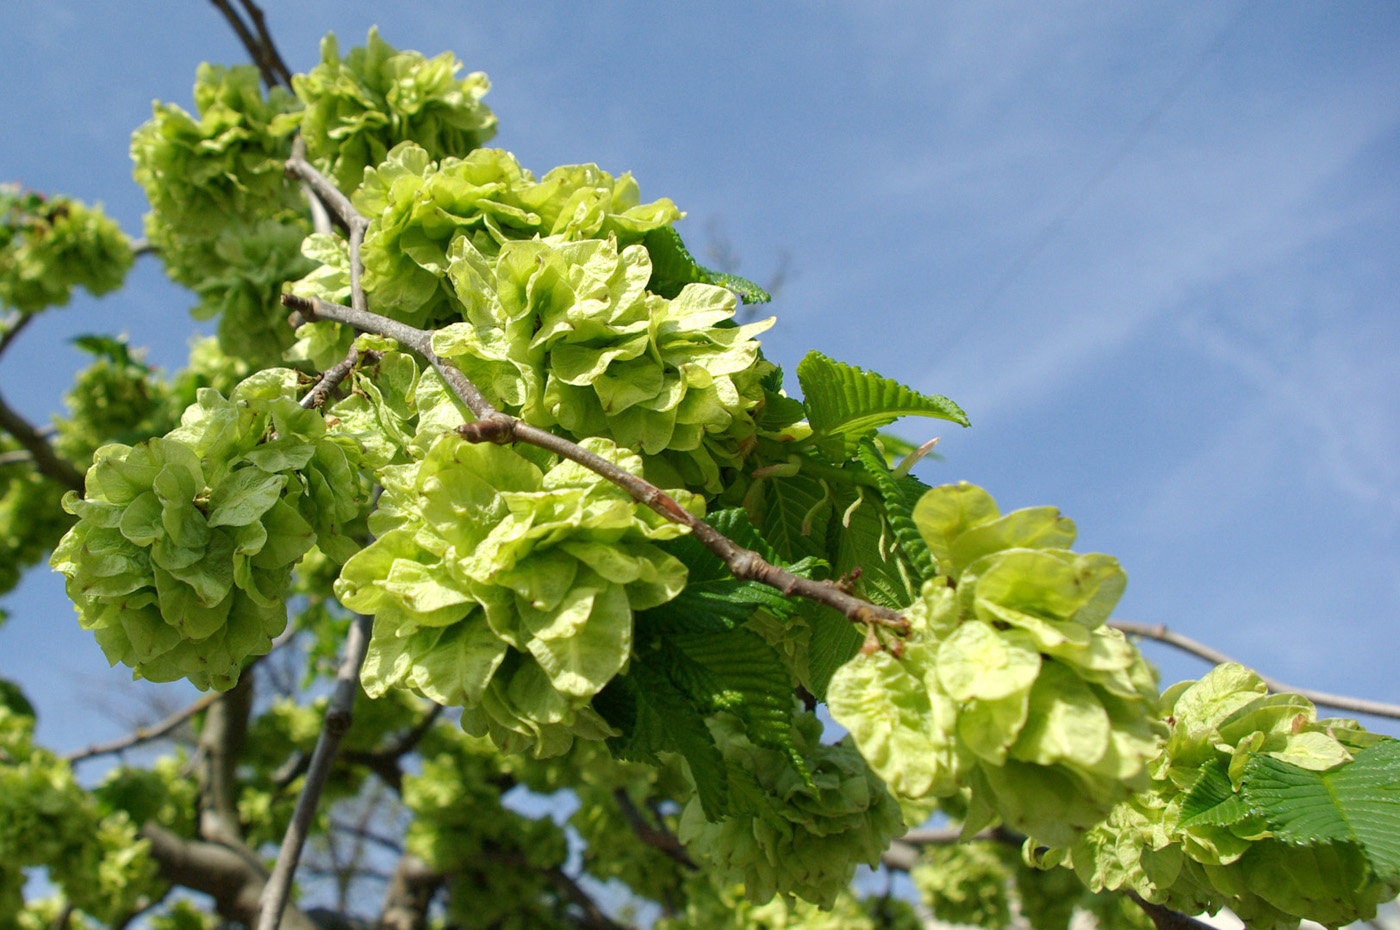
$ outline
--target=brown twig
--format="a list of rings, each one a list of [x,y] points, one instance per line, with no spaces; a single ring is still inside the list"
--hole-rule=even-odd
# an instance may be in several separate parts
[[[1306,698],[1315,704],[1345,711],[1395,719],[1400,719],[1400,706],[1366,699],[1291,687],[1261,673],[1260,677],[1269,690],[1278,693],[1292,693]],[[1107,625],[1126,634],[1160,642],[1215,664],[1236,663],[1236,660],[1207,645],[1173,631],[1161,624],[1146,624],[1127,621],[1110,621]]]
[[[0,354],[1,356],[11,343],[33,320],[38,314],[26,314],[14,313],[0,327],[4,329],[0,337]]]
[[[272,71],[276,74],[283,86],[292,89],[291,74],[276,46],[267,27],[264,13],[258,5],[250,0],[241,0],[241,5],[257,32],[260,47]]]
[[[350,373],[359,362],[361,354],[353,344],[345,358],[324,373],[321,378],[299,402],[302,407],[308,409],[316,409],[324,405],[327,397]]]
[[[694,870],[699,867],[689,856],[677,837],[668,830],[652,825],[632,801],[630,796],[625,788],[619,787],[613,793],[623,815],[639,839],[645,844],[659,850],[687,869]]]
[[[575,462],[625,489],[634,499],[672,521],[689,528],[695,537],[726,564],[735,579],[757,581],[782,591],[786,596],[801,596],[836,609],[853,622],[884,627],[902,635],[910,626],[898,612],[868,602],[843,591],[835,582],[807,580],[771,564],[754,551],[743,548],[694,515],[659,488],[570,441],[497,411],[463,373],[432,351],[431,333],[379,315],[314,298],[283,294],[283,304],[306,320],[329,320],[392,339],[426,359],[478,420],[463,425],[458,431],[468,442],[527,442]]]
[[[139,727],[128,735],[108,742],[91,745],[85,749],[67,754],[64,759],[72,764],[99,756],[117,753],[142,744],[160,739],[166,736],[192,717],[204,710],[224,695],[218,692],[212,692],[150,727]]]
[[[36,468],[42,474],[66,488],[82,493],[84,489],[84,476],[70,462],[58,456],[51,446],[33,426],[5,402],[0,394],[0,426],[28,451]]]
[[[292,880],[341,739],[352,723],[354,704],[359,687],[359,675],[368,645],[372,618],[357,614],[347,637],[344,656],[301,792],[298,798],[272,872],[263,891],[256,930],[277,930],[289,897]]]
[[[240,15],[227,0],[210,0],[229,24],[252,59],[268,88],[280,85],[291,89],[290,75],[267,31],[261,10],[247,0],[240,0],[254,25],[251,30]],[[254,35],[253,29],[258,30],[258,35]]]
[[[1137,904],[1152,921],[1157,930],[1215,930],[1211,925],[1176,911],[1171,910],[1161,905],[1147,901],[1131,890],[1125,890],[1123,893]]]

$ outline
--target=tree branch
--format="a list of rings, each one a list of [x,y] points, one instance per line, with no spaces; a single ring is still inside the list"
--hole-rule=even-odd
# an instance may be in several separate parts
[[[161,721],[148,727],[139,727],[128,735],[105,743],[93,744],[83,750],[72,752],[64,757],[71,765],[98,756],[121,752],[132,747],[163,738],[189,719],[209,707],[225,695],[218,692],[211,692]]]
[[[399,860],[385,894],[380,916],[374,930],[425,930],[429,905],[447,878],[422,860],[410,854],[404,854]]]
[[[699,866],[692,860],[676,836],[666,829],[653,826],[636,806],[625,788],[619,786],[613,793],[623,815],[639,839],[645,844],[659,850],[687,869],[694,870]]]
[[[233,30],[259,70],[264,82],[268,88],[280,85],[291,89],[290,73],[277,50],[267,30],[262,12],[251,0],[240,0],[254,26],[250,28],[227,0],[211,0],[212,4],[219,10]],[[258,34],[254,35],[253,28]]]
[[[35,466],[40,473],[66,488],[82,493],[84,489],[84,476],[68,461],[58,456],[50,445],[32,425],[8,405],[0,394],[0,426],[28,451]]]
[[[461,426],[458,431],[466,441],[504,444],[519,441],[535,445],[579,464],[623,488],[637,501],[672,521],[688,527],[698,540],[726,564],[734,578],[757,581],[782,591],[787,596],[801,596],[836,609],[850,620],[873,627],[881,626],[902,634],[908,632],[908,623],[898,612],[865,601],[844,591],[835,582],[804,579],[764,560],[759,554],[739,546],[687,510],[657,487],[572,442],[497,411],[463,373],[436,354],[431,345],[432,332],[415,328],[380,315],[315,298],[284,294],[282,303],[306,321],[325,320],[347,324],[355,329],[388,337],[426,359],[478,420]]]
[[[347,637],[344,657],[303,785],[271,875],[263,892],[263,904],[256,923],[257,930],[277,930],[289,896],[292,879],[341,739],[351,725],[361,666],[368,646],[372,618],[357,614]]]
[[[302,407],[308,409],[317,409],[324,405],[327,397],[350,373],[360,361],[361,353],[353,345],[344,359],[325,372],[317,383],[299,402]]]
[[[233,847],[241,846],[243,841],[241,823],[237,808],[237,783],[236,768],[243,745],[252,705],[254,687],[252,674],[244,674],[236,686],[211,703],[205,719],[198,744],[204,759],[200,777],[201,803],[199,833],[203,839]]]
[[[1147,901],[1131,890],[1122,892],[1137,904],[1152,921],[1157,930],[1215,930],[1211,925],[1176,911],[1171,910],[1161,905]]]
[[[1400,719],[1400,706],[1372,700],[1291,687],[1273,678],[1259,674],[1268,689],[1277,693],[1293,693],[1304,697],[1318,705],[1346,711],[1396,719]],[[1125,621],[1110,621],[1107,625],[1127,634],[1163,643],[1215,664],[1236,663],[1236,660],[1211,647],[1176,632],[1161,624],[1147,624]]]
[[[140,830],[141,836],[150,842],[151,855],[160,868],[161,876],[169,882],[206,894],[214,899],[217,912],[226,919],[251,927],[257,917],[260,897],[267,880],[266,873],[253,858],[219,843],[184,839],[157,824],[148,822]],[[298,909],[287,911],[287,930],[317,930],[316,924]]]
[[[14,339],[30,324],[37,314],[30,313],[26,314],[18,312],[9,316],[0,327],[4,331],[0,336],[0,356],[6,350]]]

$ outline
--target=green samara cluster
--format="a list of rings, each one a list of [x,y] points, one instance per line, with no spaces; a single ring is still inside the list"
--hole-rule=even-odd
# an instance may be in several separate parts
[[[1161,742],[1153,721],[1157,697],[1154,672],[1122,634],[1103,625],[1125,586],[1124,572],[1110,556],[1069,552],[1075,526],[1051,508],[1034,508],[1001,515],[988,494],[968,484],[932,488],[916,504],[912,517],[940,570],[905,613],[913,628],[899,655],[884,650],[857,656],[836,672],[826,693],[833,717],[849,730],[874,769],[901,801],[918,801],[969,789],[967,829],[973,833],[997,818],[1043,843],[1070,843],[1146,780],[1146,766]]]
[[[96,297],[120,287],[132,262],[132,247],[118,226],[101,209],[67,197],[47,197],[11,184],[0,184],[0,306],[13,308],[25,314],[68,303],[74,288],[80,286]]]
[[[1229,908],[1250,927],[1284,930],[1307,918],[1334,927],[1374,917],[1377,905],[1394,897],[1400,888],[1400,861],[1393,831],[1380,809],[1395,806],[1395,788],[1400,785],[1400,757],[1396,742],[1364,731],[1354,720],[1318,719],[1313,703],[1296,694],[1269,694],[1259,675],[1236,664],[1220,665],[1199,681],[1178,683],[1163,695],[1163,714],[1171,728],[1162,753],[1151,765],[1151,789],[1115,807],[1106,821],[1048,859],[1071,865],[1090,889],[1129,890],[1145,899],[1190,914]]]
[[[237,682],[244,659],[265,653],[287,623],[285,600],[293,565],[315,544],[333,559],[345,559],[359,547],[346,534],[361,516],[368,492],[357,472],[358,447],[327,435],[321,414],[296,403],[297,373],[273,368],[246,379],[227,397],[203,388],[175,431],[134,446],[111,444],[100,448],[87,475],[85,497],[69,492],[63,507],[80,518],[54,551],[50,565],[64,574],[83,627],[93,630],[110,661],[131,665],[137,677],[160,681],[187,678],[199,688],[227,689]]]
[[[487,734],[507,751],[527,750],[540,757],[566,752],[575,737],[601,739],[613,733],[589,702],[630,661],[633,611],[664,603],[685,587],[685,566],[653,544],[685,532],[593,472],[569,461],[538,463],[511,449],[490,444],[472,445],[449,433],[436,438],[420,461],[379,470],[384,491],[369,526],[377,539],[347,562],[335,587],[343,605],[376,618],[362,677],[367,692],[375,696],[396,685],[411,687],[440,704],[464,707],[462,726],[475,735]],[[638,470],[638,458],[598,438],[582,445],[629,471]],[[694,496],[678,490],[672,494],[698,512],[702,504]]]
[[[437,156],[468,153],[495,136],[496,117],[481,99],[491,88],[485,74],[475,71],[459,81],[455,75],[463,66],[450,52],[428,59],[419,52],[394,50],[372,27],[364,47],[353,49],[342,61],[334,35],[327,35],[321,45],[322,61],[307,74],[293,77],[294,91],[305,106],[298,123],[309,157],[347,193],[359,185],[365,169],[382,163],[389,150],[403,140],[412,140]]]
[[[172,279],[194,290],[201,299],[192,312],[200,319],[219,317],[219,339],[225,352],[271,363],[291,340],[276,301],[284,281],[304,275],[312,266],[300,253],[301,242],[311,230],[300,191],[283,176],[298,100],[280,87],[263,96],[258,70],[250,66],[227,68],[205,64],[199,68],[194,89],[196,116],[173,104],[155,103],[153,118],[134,132],[131,147],[135,176],[152,207],[145,221],[146,233]]]
[[[69,904],[108,924],[134,912],[141,897],[161,892],[147,843],[137,835],[138,824],[124,811],[110,809],[77,783],[69,763],[33,743],[34,716],[22,698],[15,702],[5,690],[0,690],[0,848],[6,851],[0,866],[0,927],[12,927],[9,919],[25,910],[22,892],[27,881],[26,868],[45,867],[48,881],[62,890]]]
[[[614,178],[592,165],[558,167],[538,181],[505,151],[484,149],[436,163],[416,144],[406,143],[392,150],[383,164],[367,170],[354,204],[371,219],[363,250],[365,288],[375,310],[412,325],[438,329],[433,348],[465,372],[494,405],[540,428],[559,431],[573,438],[602,437],[642,453],[649,478],[657,483],[718,493],[723,488],[722,469],[738,467],[755,434],[753,412],[763,399],[762,378],[774,369],[760,355],[757,337],[772,321],[735,326],[736,296],[724,287],[699,281],[659,281],[652,251],[675,246],[647,239],[682,216],[668,199],[643,205],[631,177]],[[299,294],[343,302],[349,294],[348,258],[343,246],[327,236],[312,236],[304,251],[322,265],[292,289]],[[324,367],[343,357],[349,336],[331,324],[313,323],[303,328],[297,352]]]
[[[365,168],[379,163],[392,146],[411,138],[437,157],[468,152],[494,134],[495,117],[480,99],[490,87],[484,76],[475,73],[460,81],[453,75],[462,66],[450,53],[430,60],[416,52],[397,52],[371,30],[366,47],[354,49],[341,61],[333,35],[322,42],[323,63],[293,81],[295,94],[280,86],[264,94],[257,68],[201,65],[194,89],[194,115],[173,104],[155,103],[153,118],[134,133],[131,146],[135,177],[152,204],[145,231],[173,279],[198,293],[197,318],[220,318],[220,337],[226,352],[271,364],[293,342],[277,299],[285,283],[311,273],[316,265],[301,253],[311,228],[302,191],[283,174],[298,129],[311,159],[350,193],[360,182]]]
[[[743,883],[747,899],[759,905],[776,896],[797,897],[829,909],[850,882],[858,865],[876,865],[890,842],[905,830],[899,806],[852,744],[825,745],[820,742],[821,724],[813,715],[801,714],[794,719],[793,743],[805,766],[799,768],[788,753],[749,741],[735,718],[719,715],[711,719],[710,728],[729,765],[731,811],[713,820],[708,819],[698,794],[686,804],[677,834],[689,851],[702,858],[719,884]]]

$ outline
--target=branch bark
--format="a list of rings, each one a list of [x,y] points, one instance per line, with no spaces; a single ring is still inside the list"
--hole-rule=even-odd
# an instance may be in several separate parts
[[[386,892],[376,930],[425,930],[429,906],[447,878],[422,860],[410,854],[400,857]]]
[[[1270,691],[1277,693],[1293,693],[1303,696],[1315,704],[1354,713],[1360,713],[1400,720],[1400,706],[1372,700],[1291,687],[1273,678],[1259,674]],[[1163,643],[1215,664],[1236,663],[1235,659],[1207,645],[1178,633],[1161,624],[1146,624],[1127,621],[1110,621],[1108,625],[1128,635],[1141,637]]]
[[[358,691],[359,673],[368,645],[372,618],[358,614],[351,626],[337,680],[303,785],[271,875],[263,892],[263,902],[256,924],[257,930],[277,930],[289,897],[292,879],[341,739],[352,723],[354,702]]]
[[[383,316],[315,298],[284,294],[282,303],[306,321],[325,320],[347,324],[360,331],[385,336],[423,357],[439,374],[477,420],[463,425],[458,431],[466,441],[505,444],[518,441],[536,445],[579,464],[623,488],[637,501],[672,521],[688,527],[698,540],[726,564],[734,578],[757,581],[780,590],[785,596],[801,596],[835,609],[854,622],[883,627],[900,634],[908,632],[908,623],[898,612],[867,602],[846,592],[836,583],[802,578],[771,564],[754,551],[743,548],[688,511],[659,488],[574,443],[497,411],[463,373],[436,354],[431,345],[432,332],[415,328]]]
[[[251,711],[254,688],[254,676],[245,673],[236,686],[211,703],[200,735],[199,748],[204,761],[200,776],[201,807],[199,825],[200,835],[203,839],[238,848],[243,842],[241,824],[237,808],[238,793],[236,767],[242,749]]]
[[[213,691],[159,722],[148,727],[139,727],[127,736],[104,743],[93,744],[83,750],[72,752],[64,757],[71,764],[98,756],[121,752],[130,748],[165,737],[189,719],[209,707],[225,695]]]
[[[218,9],[233,30],[258,69],[267,87],[282,86],[291,90],[291,75],[275,46],[266,27],[265,18],[260,8],[250,0],[239,0],[252,24],[251,28],[227,0],[211,0],[212,4]]]
[[[162,877],[170,882],[208,895],[214,899],[217,912],[228,920],[252,926],[257,917],[260,898],[268,876],[253,858],[222,844],[199,840],[186,840],[154,823],[146,823],[139,833],[150,842],[152,857],[160,868]],[[318,930],[317,925],[298,909],[289,909],[286,915],[286,927],[290,930]]]
[[[73,464],[58,456],[51,446],[33,426],[6,403],[0,394],[0,426],[28,451],[34,464],[40,473],[66,488],[82,493],[84,489],[84,477]]]

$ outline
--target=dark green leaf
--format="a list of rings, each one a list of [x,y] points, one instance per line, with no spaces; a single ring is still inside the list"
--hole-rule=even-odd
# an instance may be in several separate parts
[[[852,451],[859,440],[873,435],[881,428],[906,415],[918,415],[948,420],[964,426],[970,425],[966,415],[955,403],[943,396],[921,394],[891,379],[831,359],[812,350],[797,367],[811,426],[819,438],[829,439],[821,446],[830,453],[844,455]]]
[[[1282,840],[1304,846],[1338,842],[1357,844],[1364,852],[1380,881],[1400,880],[1400,741],[1386,739],[1357,754],[1353,761],[1322,772],[1311,771],[1263,754],[1252,756],[1243,773],[1243,791],[1251,806],[1265,817],[1270,829]]]

